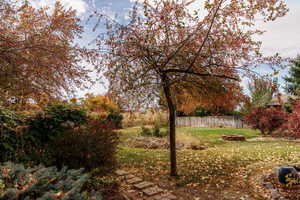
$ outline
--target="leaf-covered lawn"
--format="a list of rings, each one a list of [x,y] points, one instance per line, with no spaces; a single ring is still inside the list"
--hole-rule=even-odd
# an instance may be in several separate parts
[[[240,142],[223,142],[218,139],[224,134],[240,134],[250,138],[256,137],[258,132],[247,129],[213,129],[191,128],[178,128],[179,132],[189,134],[195,134],[202,143],[209,144],[211,147],[206,150],[197,151],[191,150],[182,150],[177,152],[178,158],[178,169],[179,177],[171,178],[168,176],[169,162],[169,152],[165,150],[149,150],[121,147],[118,155],[121,167],[135,172],[147,180],[161,184],[163,188],[167,188],[173,190],[179,197],[191,199],[198,196],[204,199],[224,199],[223,195],[236,198],[248,195],[248,196],[254,199],[263,199],[262,194],[258,192],[257,185],[253,181],[255,182],[256,175],[262,175],[265,171],[269,171],[278,166],[300,162],[300,144],[295,142],[290,142],[278,140],[272,141]],[[122,134],[131,134],[130,129],[122,131]]]

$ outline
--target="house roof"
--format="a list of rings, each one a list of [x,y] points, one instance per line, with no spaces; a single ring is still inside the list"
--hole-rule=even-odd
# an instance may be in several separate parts
[[[269,106],[279,106],[283,104],[288,102],[291,99],[297,99],[297,97],[293,95],[287,94],[278,93],[277,95],[274,95],[270,103],[266,104]]]

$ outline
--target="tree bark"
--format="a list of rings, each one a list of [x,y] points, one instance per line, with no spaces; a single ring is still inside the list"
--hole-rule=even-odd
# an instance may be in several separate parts
[[[169,112],[169,131],[170,149],[170,164],[171,162],[170,169],[170,175],[173,176],[177,176],[176,151],[176,129],[175,125],[176,115],[176,108],[172,98],[170,86],[168,80],[164,80],[164,84],[163,87],[165,96],[167,101]]]

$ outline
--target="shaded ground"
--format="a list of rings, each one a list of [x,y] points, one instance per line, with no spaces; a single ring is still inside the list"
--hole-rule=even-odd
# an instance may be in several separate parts
[[[225,142],[218,139],[224,134],[240,134],[250,139],[258,136],[258,132],[247,129],[215,129],[179,128],[180,134],[191,134],[197,137],[201,143],[211,148],[199,151],[191,150],[183,150],[177,151],[178,159],[178,177],[174,178],[169,177],[169,155],[167,150],[149,150],[134,148],[128,148],[123,145],[120,149],[118,156],[120,162],[121,168],[130,171],[148,181],[154,182],[162,188],[170,191],[176,195],[179,199],[197,200],[206,199],[269,199],[269,194],[259,185],[259,177],[263,174],[269,172],[275,167],[292,163],[296,163],[300,161],[300,143],[288,141],[283,141],[279,139],[268,141]],[[138,134],[138,129],[129,129],[121,131],[121,140],[127,139]]]

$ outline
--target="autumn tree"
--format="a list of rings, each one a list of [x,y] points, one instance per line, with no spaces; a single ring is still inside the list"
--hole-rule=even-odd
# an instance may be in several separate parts
[[[58,1],[55,5],[54,9],[44,8],[34,8],[26,1],[22,4],[14,1],[6,0],[0,2],[0,92],[1,100],[6,103],[13,98],[18,101],[26,101],[29,97],[32,98],[42,93],[46,93],[49,97],[60,97],[67,92],[72,92],[75,87],[83,87],[83,83],[89,80],[88,75],[88,70],[82,66],[83,60],[88,61],[93,57],[91,52],[75,44],[75,39],[79,37],[83,30],[79,18],[77,18],[74,10],[70,9],[65,9]]]
[[[129,16],[129,23],[124,25],[109,17],[99,13],[106,20],[107,34],[99,35],[98,43],[103,61],[99,67],[99,71],[103,70],[110,84],[110,89],[121,98],[125,98],[127,103],[141,107],[157,102],[160,91],[165,94],[169,112],[169,124],[171,175],[176,175],[175,117],[176,105],[173,93],[174,87],[185,86],[198,87],[206,91],[212,81],[220,79],[228,83],[238,81],[241,70],[249,70],[250,64],[257,64],[257,61],[266,61],[260,52],[260,42],[253,39],[255,35],[263,33],[254,26],[255,18],[259,17],[266,21],[274,20],[284,15],[287,11],[284,1],[280,0],[221,0],[205,1],[205,10],[197,10],[192,14],[189,9],[189,5],[195,1],[169,0],[146,1],[141,5],[136,3]],[[200,15],[207,12],[204,18]]]
[[[205,110],[205,111],[214,115],[221,115],[231,113],[242,103],[246,95],[244,95],[241,87],[237,81],[228,81],[225,79],[215,79],[206,82],[206,87],[200,87],[193,85],[189,84],[185,86],[179,84],[177,88],[176,83],[172,88],[172,92],[175,98],[176,107],[178,112],[183,113],[188,115],[200,110]],[[162,97],[162,103],[165,104],[165,99],[166,98]]]

